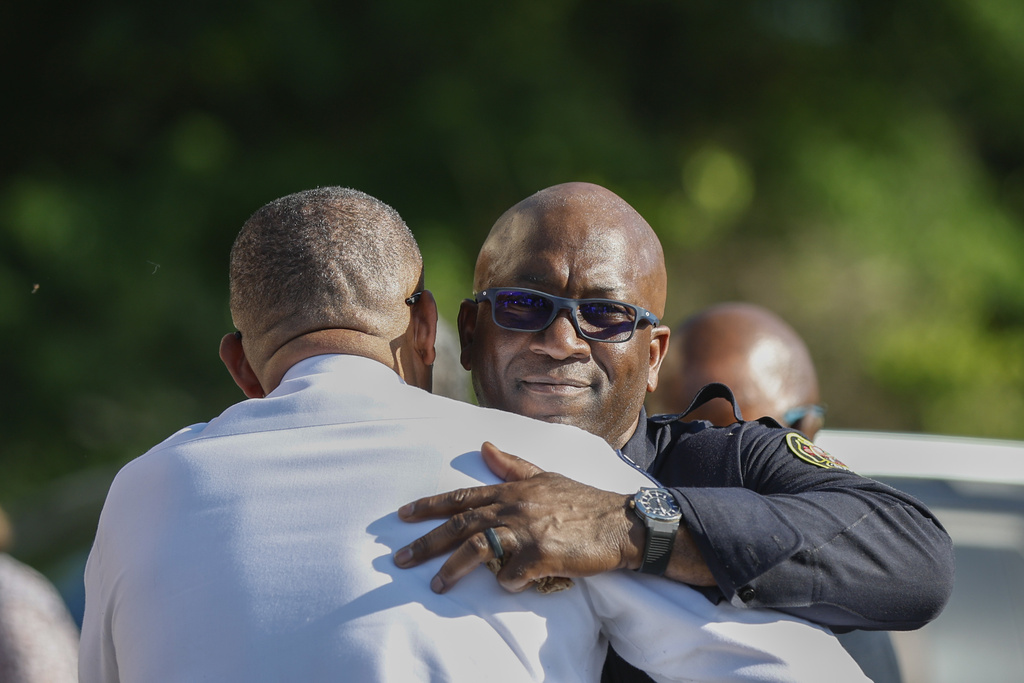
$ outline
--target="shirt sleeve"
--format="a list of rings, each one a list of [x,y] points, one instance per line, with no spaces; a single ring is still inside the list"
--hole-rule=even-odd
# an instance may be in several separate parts
[[[952,591],[953,553],[950,537],[927,508],[916,499],[879,482],[859,476],[796,432],[750,422],[719,429],[708,429],[689,435],[684,455],[678,440],[667,453],[657,476],[673,490],[682,507],[684,519],[726,599],[735,606],[772,608],[842,631],[854,629],[907,630],[919,628],[939,615]],[[686,487],[688,468],[673,458],[699,458],[702,485]]]
[[[111,588],[102,568],[107,538],[103,525],[101,524],[87,562],[85,572],[86,606],[82,625],[79,664],[79,682],[84,683],[116,683],[120,680],[111,627],[112,613],[112,605]]]
[[[848,683],[868,681],[854,661],[830,632],[805,621],[766,610],[739,609],[724,603],[715,605],[687,586],[651,576],[621,570],[586,578],[581,582],[612,646],[629,663],[646,672],[654,681],[710,681],[816,683],[826,680]]]

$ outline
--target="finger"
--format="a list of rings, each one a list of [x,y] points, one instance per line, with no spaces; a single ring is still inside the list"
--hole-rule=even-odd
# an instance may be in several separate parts
[[[519,593],[524,591],[534,585],[533,580],[527,575],[519,571],[515,571],[515,568],[507,565],[498,572],[497,577],[499,583],[506,591],[514,593]]]
[[[398,511],[398,515],[401,520],[411,522],[450,516],[475,508],[483,507],[493,502],[495,491],[495,486],[481,486],[456,490],[419,499],[403,506]]]
[[[502,451],[490,442],[485,442],[481,447],[481,453],[485,462],[492,472],[507,482],[527,479],[545,472],[541,468],[521,458]]]
[[[456,583],[482,564],[496,557],[484,533],[478,533],[471,536],[455,550],[431,581],[431,589],[436,593],[444,593],[450,590]]]
[[[482,533],[484,529],[497,525],[491,516],[479,510],[472,510],[455,516],[396,552],[394,558],[396,565],[403,568],[412,567],[451,551],[474,535]]]

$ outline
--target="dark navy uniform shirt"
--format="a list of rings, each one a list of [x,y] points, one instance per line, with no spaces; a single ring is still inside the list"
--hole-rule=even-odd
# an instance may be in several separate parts
[[[904,630],[919,628],[936,617],[949,599],[953,578],[953,552],[950,537],[929,510],[913,497],[851,471],[812,444],[797,431],[781,427],[769,417],[718,428],[705,421],[685,422],[677,415],[648,417],[642,410],[638,429],[623,448],[622,454],[675,492],[684,520],[718,584],[704,593],[714,600],[728,600],[734,605],[776,609],[843,632],[853,629]]]
[[[953,576],[953,551],[949,536],[924,504],[902,492],[838,466],[817,466],[798,456],[788,444],[807,442],[786,437],[800,432],[778,427],[770,418],[718,428],[702,421],[684,423],[675,416],[648,417],[642,412],[640,428],[623,448],[623,454],[674,492],[682,508],[684,520],[719,586],[713,595],[741,606],[773,608],[841,631],[853,629],[907,630],[921,627],[937,616],[950,596]]]

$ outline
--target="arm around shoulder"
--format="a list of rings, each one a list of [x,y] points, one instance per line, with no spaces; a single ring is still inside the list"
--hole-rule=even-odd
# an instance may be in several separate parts
[[[919,628],[939,615],[952,591],[953,557],[951,540],[934,515],[915,498],[849,471],[834,459],[813,463],[794,452],[809,442],[785,438],[790,432],[747,423],[744,428],[715,434],[724,464],[715,474],[725,485],[706,479],[696,486],[673,489],[683,508],[683,519],[724,597],[736,606],[773,608],[836,629],[909,630]],[[683,484],[680,470],[657,473],[669,484]]]

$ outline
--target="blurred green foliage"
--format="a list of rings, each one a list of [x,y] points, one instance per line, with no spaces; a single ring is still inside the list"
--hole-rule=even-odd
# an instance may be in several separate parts
[[[0,318],[4,442],[0,450],[0,503],[20,512],[22,553],[30,556],[60,536],[90,539],[97,501],[116,468],[183,425],[208,419],[241,396],[216,358],[218,340],[231,327],[226,305],[226,259],[233,235],[251,212],[273,198],[304,188],[338,184],[360,188],[396,206],[422,241],[429,284],[449,321],[471,286],[471,268],[484,235],[500,212],[539,188],[569,180],[591,180],[614,189],[648,218],[663,240],[670,269],[669,324],[710,303],[741,298],[774,308],[804,334],[819,365],[831,426],[911,430],[1024,439],[1024,40],[1024,5],[1014,0],[639,0],[635,2],[536,0],[508,3],[322,0],[148,3],[100,0],[76,5],[9,3],[0,10],[0,52],[8,65],[0,169]],[[54,512],[51,525],[30,526],[41,508]]]

